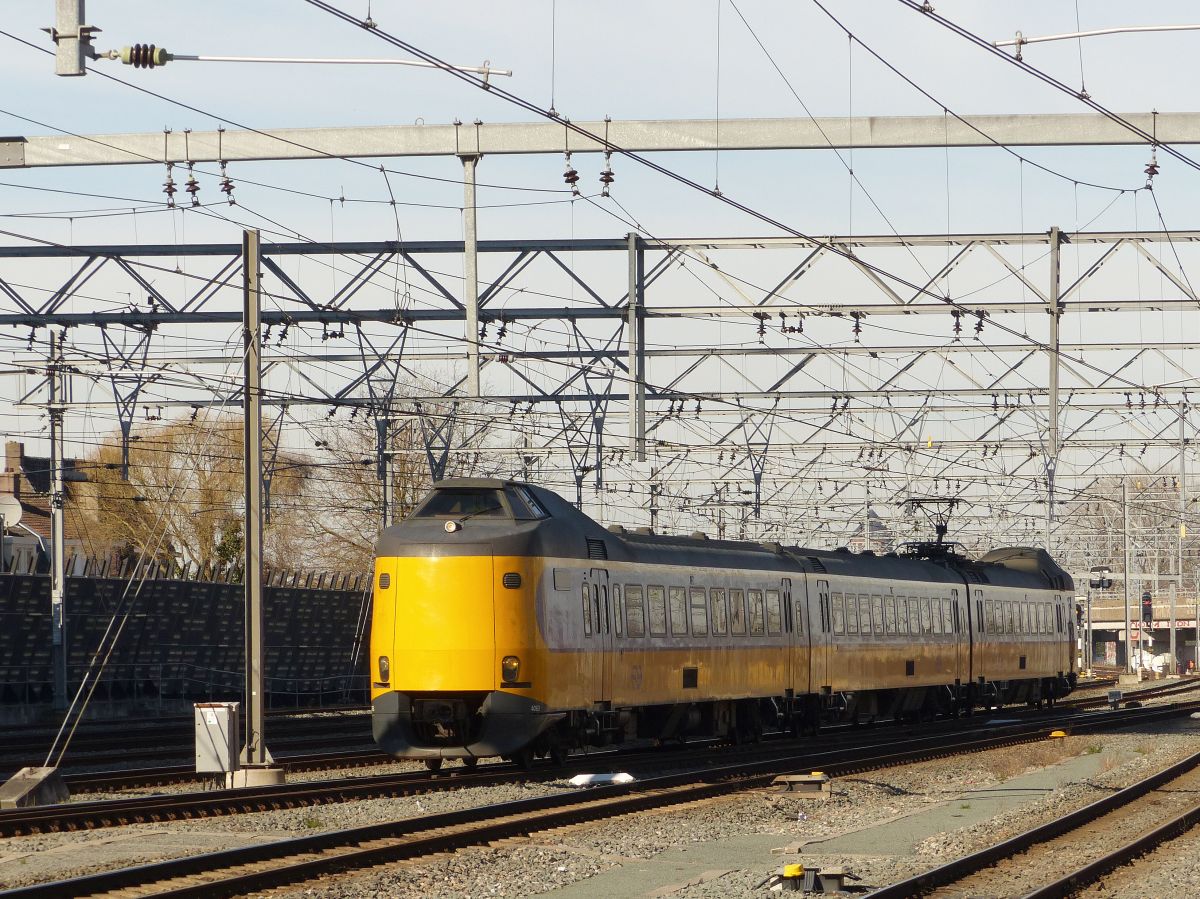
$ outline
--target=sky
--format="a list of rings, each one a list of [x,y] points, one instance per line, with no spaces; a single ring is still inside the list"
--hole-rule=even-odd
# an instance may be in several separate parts
[[[813,3],[705,2],[597,5],[579,2],[412,4],[359,0],[341,8],[374,19],[379,27],[453,62],[502,66],[515,71],[504,87],[573,119],[786,116],[936,114],[942,109],[885,70]],[[213,128],[223,119],[257,128],[527,120],[530,114],[435,71],[387,67],[278,66],[177,62],[155,71],[137,71],[108,60],[94,63],[102,70],[213,114],[201,116],[98,77],[56,78],[49,57],[3,36],[0,76],[9,87],[0,106],[0,127],[8,134],[145,132]],[[722,191],[796,227],[820,233],[895,229],[903,233],[976,230],[1071,228],[1101,210],[1112,196],[1038,173],[996,150],[858,151],[853,165],[870,198],[850,189],[846,170],[831,151],[665,154],[659,160],[706,184],[719,182]],[[86,10],[100,49],[151,41],[181,54],[387,57],[395,51],[365,30],[354,28],[303,2],[205,5],[94,2]],[[882,55],[951,110],[961,113],[1084,112],[1084,106],[994,58],[893,0],[830,3],[825,7],[865,44]],[[1073,86],[1080,82],[1080,52],[1087,92],[1117,111],[1186,110],[1198,75],[1200,31],[1112,36],[1028,46],[1025,59]],[[759,234],[766,226],[617,159],[614,196],[653,233]],[[329,210],[329,203],[241,186],[243,202],[315,238],[361,236],[389,226],[390,209]],[[1075,30],[1076,4],[945,2],[937,11],[990,40]],[[337,162],[238,164],[229,173],[331,197],[382,198],[388,189],[370,168]],[[621,223],[580,203],[483,212],[480,229],[536,237],[574,230],[577,236],[621,233]],[[161,198],[161,167],[3,172],[5,183],[79,190],[152,200]],[[1023,154],[1073,178],[1124,187],[1140,186],[1149,153],[1142,149],[1030,149]],[[484,159],[481,181],[561,190],[562,157]],[[1168,3],[1132,13],[1128,4],[1079,2],[1079,26],[1189,22],[1190,4]],[[1165,217],[1183,227],[1200,173],[1165,158],[1156,184]],[[43,48],[53,4],[7,1],[3,30]],[[402,230],[428,238],[460,236],[458,211],[407,207],[399,217]],[[400,202],[458,205],[457,186],[400,178],[393,188]],[[0,186],[0,203],[7,212],[73,208],[55,195]],[[456,160],[405,160],[399,169],[457,179]],[[25,223],[55,239],[87,237],[87,224]],[[1133,228],[1133,203],[1123,201],[1097,225]],[[480,203],[544,200],[535,194],[484,190]],[[598,156],[578,163],[586,189],[599,174]],[[751,25],[786,77],[781,78],[738,14]],[[206,229],[189,222],[192,240]],[[888,221],[869,208],[873,198]]]

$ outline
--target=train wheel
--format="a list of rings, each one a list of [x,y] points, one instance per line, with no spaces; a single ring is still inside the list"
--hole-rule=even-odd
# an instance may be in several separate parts
[[[549,755],[552,764],[557,767],[562,767],[566,763],[568,756],[568,748],[563,744],[556,741],[550,746]]]
[[[513,762],[522,770],[529,771],[533,768],[535,757],[533,750],[529,747],[525,747],[514,753],[512,757]]]
[[[462,758],[463,766],[469,769],[474,769],[478,764],[478,757],[471,756]]]
[[[433,772],[439,771],[443,765],[443,759],[439,758],[430,758],[425,759],[424,763],[428,771]]]

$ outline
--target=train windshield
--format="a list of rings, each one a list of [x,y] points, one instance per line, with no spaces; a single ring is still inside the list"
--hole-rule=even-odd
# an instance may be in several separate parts
[[[413,514],[413,518],[432,517],[444,517],[459,518],[467,516],[475,517],[508,518],[512,517],[504,502],[502,491],[494,489],[468,488],[444,488],[434,491],[428,498]]]

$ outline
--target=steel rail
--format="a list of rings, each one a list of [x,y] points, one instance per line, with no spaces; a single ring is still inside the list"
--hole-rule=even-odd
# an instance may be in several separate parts
[[[171,716],[163,718],[125,721],[115,726],[95,726],[81,729],[73,742],[81,747],[108,748],[116,746],[127,746],[131,737],[145,735],[164,742],[175,742],[191,746],[194,736],[194,722],[192,716]],[[338,725],[360,722],[365,724],[364,733],[369,732],[370,712],[366,707],[352,710],[341,710],[337,714],[319,715],[304,713],[278,717],[271,725],[286,736],[309,736],[313,730],[336,729]],[[15,727],[7,730],[0,738],[0,754],[8,755],[27,749],[30,744],[53,736],[54,730],[43,727],[29,728]]]
[[[123,732],[93,733],[77,741],[70,756],[72,763],[79,765],[116,764],[128,759],[131,739],[139,740],[138,757],[142,759],[165,759],[189,757],[192,753],[194,736],[190,722],[186,728],[178,732],[156,732],[153,727],[127,729]],[[343,744],[355,739],[365,744],[371,741],[369,715],[306,719],[290,719],[273,724],[277,737],[272,738],[281,748],[300,749],[319,747],[328,748],[334,740]],[[49,736],[40,733],[37,737],[23,736],[0,742],[0,770],[40,764],[41,754],[35,760],[30,758],[30,747],[43,739],[49,742]]]
[[[73,795],[86,793],[185,783],[200,783],[211,779],[210,775],[197,772],[193,765],[170,765],[150,768],[67,774],[63,779]],[[316,770],[349,768],[394,763],[395,759],[373,748],[277,757],[275,762],[287,772],[303,772]]]
[[[871,899],[903,899],[923,895],[935,889],[956,883],[978,872],[1019,854],[1038,844],[1065,834],[1116,810],[1200,766],[1200,752],[1189,757],[1128,787],[1081,808],[994,845],[962,857],[932,870],[881,888],[868,894]],[[1143,842],[1148,834],[1112,854],[1143,851],[1137,845],[1151,845]],[[1085,876],[1081,873],[1093,867],[1093,863],[1068,876],[1065,880]],[[1045,893],[1046,896],[1061,896],[1067,893]],[[1200,808],[1188,813],[1200,815]],[[1029,895],[1042,897],[1039,891]],[[1152,833],[1164,830],[1165,825]],[[1078,887],[1086,883],[1079,880]]]
[[[402,796],[474,786],[491,786],[532,779],[559,779],[563,773],[595,766],[595,756],[579,756],[559,768],[542,768],[523,773],[510,766],[488,766],[484,769],[452,768],[434,775],[424,771],[387,773],[361,778],[344,778],[224,790],[204,791],[79,802],[0,811],[0,836],[119,826],[135,823],[237,814],[388,796]],[[638,766],[687,765],[729,765],[732,751],[726,747],[677,757],[654,750],[620,754],[620,764],[637,772]],[[861,753],[896,744],[896,735],[875,735],[843,745],[801,749],[812,765],[833,765],[848,752]],[[737,756],[745,762],[797,759],[797,750],[773,744],[739,746]],[[1047,725],[1039,721],[1007,726],[995,735],[1015,739],[1043,736]],[[942,744],[947,733],[936,732],[907,739],[913,749],[927,743]],[[978,733],[983,727],[966,732]]]
[[[1121,702],[1124,703],[1200,690],[1200,680],[1194,680],[1188,681],[1173,681],[1122,694]],[[1073,708],[1083,708],[1106,705],[1109,701],[1105,695],[1097,697],[1079,697],[1062,700],[1057,705]]]
[[[1009,734],[947,742],[944,736],[894,744],[883,753],[871,746],[856,757],[837,760],[807,755],[720,766],[700,773],[689,772],[655,777],[636,783],[508,802],[413,819],[404,819],[132,867],[0,892],[0,899],[91,896],[137,888],[140,896],[224,896],[293,883],[318,875],[435,853],[573,824],[642,811],[765,786],[777,775],[810,770],[815,763],[831,774],[840,775],[995,748],[1035,739],[1033,728],[1020,737]],[[1077,729],[1092,730],[1183,714],[1200,706],[1194,703],[1092,718]]]
[[[1200,805],[1197,805],[1156,828],[1140,835],[1128,843],[1085,865],[1073,872],[1028,894],[1022,899],[1058,899],[1076,894],[1083,888],[1098,881],[1108,873],[1142,855],[1154,850],[1162,844],[1187,832],[1200,823]],[[1193,759],[1200,758],[1198,753]]]

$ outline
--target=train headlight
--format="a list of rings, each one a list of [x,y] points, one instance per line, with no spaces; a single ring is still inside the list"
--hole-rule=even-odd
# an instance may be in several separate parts
[[[381,683],[386,683],[390,681],[390,662],[388,656],[380,656],[378,659],[378,665],[379,679]]]
[[[520,670],[520,661],[518,657],[514,656],[506,656],[502,659],[501,666],[502,681],[506,683],[514,683],[519,680]]]

